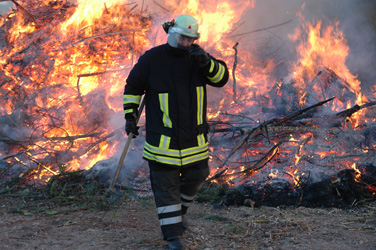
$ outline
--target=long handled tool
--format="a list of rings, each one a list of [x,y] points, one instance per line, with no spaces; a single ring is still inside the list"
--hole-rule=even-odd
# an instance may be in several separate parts
[[[111,185],[110,190],[112,192],[119,176],[125,158],[129,149],[129,147],[133,138],[134,133],[130,133],[128,136],[126,143],[118,163],[117,170],[114,177]],[[136,126],[138,122],[142,113],[145,103],[145,99],[143,99],[139,107],[139,110],[136,119]]]

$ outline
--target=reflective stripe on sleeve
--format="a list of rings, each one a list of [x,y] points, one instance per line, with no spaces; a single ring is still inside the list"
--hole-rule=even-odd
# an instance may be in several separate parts
[[[215,66],[215,63],[211,58],[210,62],[211,60],[211,65],[209,71],[210,75],[213,71]]]
[[[128,95],[124,94],[123,99],[123,104],[131,104],[129,103],[138,104],[139,106],[141,99],[141,95]]]
[[[125,115],[126,114],[131,113],[133,113],[133,109],[127,109],[129,110],[124,110]]]
[[[217,83],[223,79],[225,72],[225,68],[222,64],[218,63],[218,71],[216,75],[212,77],[208,77],[209,80],[214,83]]]

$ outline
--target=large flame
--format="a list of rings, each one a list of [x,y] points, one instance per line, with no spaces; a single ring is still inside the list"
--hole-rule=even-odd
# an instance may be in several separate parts
[[[264,119],[261,108],[275,108],[279,105],[269,95],[273,94],[279,98],[285,98],[283,90],[286,83],[272,73],[281,62],[268,58],[258,61],[258,57],[241,45],[236,48],[237,36],[228,36],[235,32],[244,13],[255,6],[255,0],[227,1],[212,0],[208,1],[191,0],[153,1],[154,12],[150,13],[145,6],[121,0],[102,0],[88,1],[78,0],[76,4],[54,0],[20,1],[28,12],[18,9],[9,13],[0,24],[7,33],[7,45],[1,49],[0,66],[4,75],[1,87],[0,112],[10,120],[19,119],[18,138],[27,138],[31,143],[13,147],[9,152],[1,152],[10,164],[20,164],[29,168],[38,165],[39,177],[44,178],[63,170],[87,169],[97,162],[115,156],[119,150],[119,138],[114,139],[114,134],[123,128],[122,93],[126,76],[141,54],[153,46],[167,42],[167,37],[159,22],[171,20],[181,14],[189,14],[198,18],[200,35],[199,43],[211,54],[226,61],[232,78],[223,92],[214,93],[209,110],[209,118],[227,122],[229,117],[220,117],[221,113],[246,114],[247,119],[259,122]],[[297,59],[290,67],[292,87],[297,93],[297,107],[304,107],[310,91],[319,92],[318,96],[324,91],[315,84],[311,90],[308,85],[324,67],[333,78],[334,72],[344,85],[357,98],[349,100],[342,98],[332,104],[331,110],[342,110],[366,101],[361,92],[360,82],[345,64],[350,51],[338,20],[326,26],[319,20],[308,21],[299,13],[300,26],[289,37],[296,46]],[[297,169],[304,152],[300,150],[286,170],[296,182],[299,178]],[[256,148],[241,157],[253,158],[260,154]],[[294,138],[291,143],[303,140],[308,135],[303,133],[302,138]],[[353,128],[359,124],[359,117],[353,117]],[[274,176],[284,171],[271,170],[269,175]],[[317,152],[321,157],[336,152]],[[7,157],[20,152],[22,156]],[[287,150],[280,155],[286,155],[291,152]],[[291,106],[286,107],[287,112],[292,110]],[[226,154],[229,150],[224,148],[222,153]],[[6,125],[12,127],[14,122]],[[238,48],[239,53],[234,56]]]

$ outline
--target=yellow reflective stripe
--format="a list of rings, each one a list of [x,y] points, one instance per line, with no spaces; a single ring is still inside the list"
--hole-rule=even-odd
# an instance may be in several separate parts
[[[132,113],[133,113],[133,108],[125,110],[124,111],[125,114]]]
[[[169,149],[165,149],[153,146],[146,142],[145,145],[145,149],[146,149],[152,153],[155,154],[162,154],[167,156],[176,157],[180,157],[180,151],[178,150]]]
[[[145,148],[143,153],[143,157],[149,160],[153,160],[158,162],[167,164],[180,166],[199,161],[208,158],[208,143],[203,144],[205,145],[190,148],[183,150],[162,149],[157,147],[152,146],[146,142],[145,144]]]
[[[141,95],[124,95],[123,98],[123,104],[133,103],[138,104],[140,104],[141,99]]]
[[[199,145],[204,145],[205,141],[205,137],[204,134],[200,134],[197,136],[198,144]]]
[[[188,156],[204,150],[208,150],[208,143],[205,143],[205,144],[194,147],[189,148],[182,150],[181,151],[181,157],[186,157]]]
[[[209,71],[210,75],[213,71],[215,66],[215,63],[211,58],[210,62],[211,60],[211,65]]]
[[[208,143],[198,146],[189,148],[183,150],[169,149],[165,149],[153,146],[146,142],[145,145],[145,149],[154,154],[164,155],[172,157],[181,157],[181,158],[189,156],[194,154],[198,152],[201,152],[205,150],[208,150]]]
[[[197,154],[197,155],[185,158],[182,161],[182,165],[187,165],[187,164],[196,162],[208,158],[209,154],[207,150],[206,152],[200,153],[202,154]]]
[[[197,125],[201,125],[203,122],[203,116],[204,92],[204,87],[200,86],[198,87],[196,87],[197,97]]]
[[[209,153],[208,150],[200,154],[195,155],[190,157],[187,157],[183,159],[175,158],[171,158],[166,156],[156,155],[150,153],[144,150],[143,155],[143,157],[149,160],[153,160],[161,163],[179,166],[182,166],[187,164],[196,162],[202,160],[206,159],[209,157]]]
[[[144,150],[143,155],[143,157],[149,160],[153,160],[161,163],[173,165],[181,166],[181,160],[178,158],[171,158],[164,156],[155,155],[148,152]]]
[[[160,93],[159,96],[160,108],[163,113],[163,123],[165,127],[172,128],[172,123],[169,117],[168,99],[168,93]]]
[[[218,63],[218,70],[217,74],[213,77],[208,77],[209,80],[214,83],[217,83],[222,80],[225,72],[225,68],[222,64]]]
[[[171,138],[167,136],[163,135],[161,135],[159,146],[159,148],[161,148],[168,149],[170,145],[170,142]]]

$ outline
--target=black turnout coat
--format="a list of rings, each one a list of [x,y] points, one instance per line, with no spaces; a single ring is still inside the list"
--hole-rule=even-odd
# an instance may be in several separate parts
[[[174,48],[167,44],[163,44],[149,50],[142,55],[129,74],[124,91],[124,109],[126,118],[137,113],[141,98],[145,93],[146,131],[146,141],[143,156],[146,160],[154,161],[176,167],[187,166],[208,159],[208,142],[207,137],[208,127],[206,115],[207,99],[206,84],[220,88],[227,83],[229,74],[226,64],[222,61],[210,56],[210,63],[201,69],[193,57],[185,50]]]

